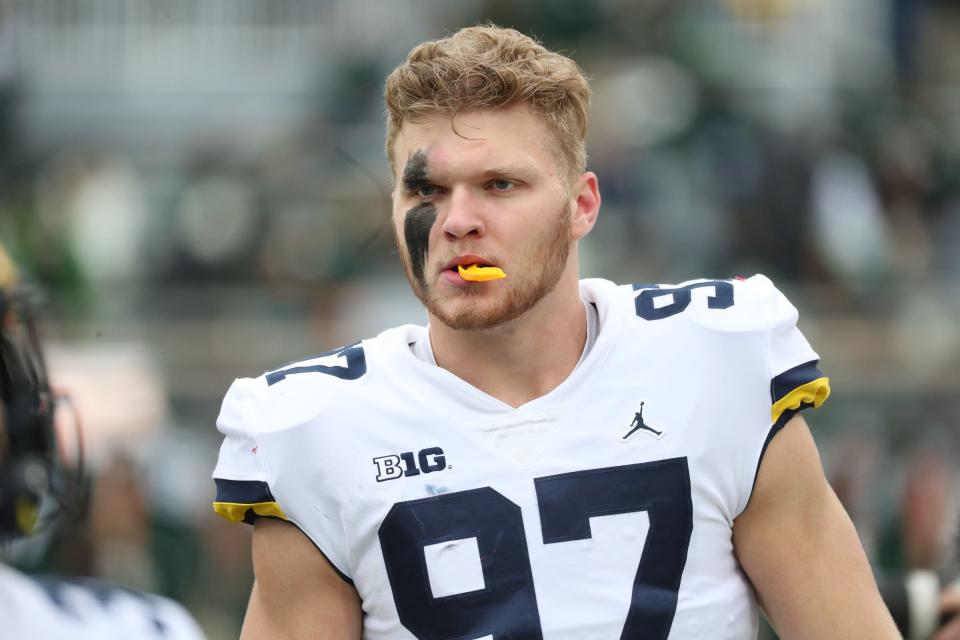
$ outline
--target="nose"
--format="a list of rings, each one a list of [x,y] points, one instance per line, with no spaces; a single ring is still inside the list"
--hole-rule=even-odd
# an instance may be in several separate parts
[[[484,234],[485,228],[479,204],[466,189],[459,189],[455,188],[451,192],[446,204],[447,205],[441,228],[445,238],[452,241],[472,236],[479,237]]]

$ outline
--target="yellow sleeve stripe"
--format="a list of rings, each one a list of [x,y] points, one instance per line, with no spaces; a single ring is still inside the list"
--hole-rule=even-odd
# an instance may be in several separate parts
[[[798,409],[804,404],[820,407],[830,394],[829,377],[820,377],[794,389],[772,405],[771,416],[772,422],[776,423],[785,411]]]
[[[248,515],[251,510],[256,516],[271,517],[277,517],[285,520],[289,520],[283,511],[277,503],[272,502],[245,503],[213,502],[213,509],[217,514],[226,519],[233,522],[249,522]]]

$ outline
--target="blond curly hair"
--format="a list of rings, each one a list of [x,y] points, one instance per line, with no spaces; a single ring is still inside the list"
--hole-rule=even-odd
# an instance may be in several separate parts
[[[388,112],[386,151],[392,175],[396,174],[393,147],[403,123],[434,114],[456,115],[467,111],[497,109],[524,103],[535,113],[541,116],[554,136],[563,169],[570,183],[586,169],[585,141],[588,123],[591,92],[588,81],[576,63],[568,57],[548,50],[535,40],[513,29],[484,25],[465,28],[446,38],[422,43],[411,50],[405,61],[392,71],[386,80],[385,99]]]

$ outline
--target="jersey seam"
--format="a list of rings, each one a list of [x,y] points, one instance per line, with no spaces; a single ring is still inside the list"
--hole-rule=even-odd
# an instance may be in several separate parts
[[[272,476],[271,467],[268,463],[266,450],[261,447],[260,439],[251,430],[250,435],[254,442],[260,455],[258,455],[259,463],[264,473],[264,481],[275,501],[287,516],[287,522],[300,530],[342,579],[352,585],[353,582],[349,575],[342,571],[338,565],[316,540],[297,520],[292,517],[292,512],[283,508],[274,489],[271,489],[269,480]],[[264,421],[262,399],[258,394],[255,413],[258,424],[263,425]],[[343,567],[349,569],[346,560]],[[340,496],[338,492],[338,501]]]
[[[767,372],[766,376],[768,388],[772,384],[774,368],[772,354],[772,334],[774,330],[774,318],[770,304],[766,303],[764,307],[765,322],[766,328],[764,332],[763,346],[765,367]],[[758,453],[754,455],[755,463],[753,477],[745,500],[736,517],[743,513],[749,505],[759,476],[760,468],[768,446],[779,429],[777,424],[769,424],[764,440]]]

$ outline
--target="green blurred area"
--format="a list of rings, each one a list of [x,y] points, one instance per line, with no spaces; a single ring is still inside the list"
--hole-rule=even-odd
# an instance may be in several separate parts
[[[920,509],[906,487],[933,458],[956,470],[960,417],[960,159],[960,11],[951,2],[748,0],[567,0],[380,3],[339,0],[73,2],[10,0],[0,4],[0,237],[40,295],[53,380],[75,394],[86,432],[96,496],[89,521],[70,530],[34,568],[93,574],[172,595],[187,604],[214,638],[236,637],[251,582],[247,528],[218,521],[208,507],[219,438],[213,424],[229,381],[423,317],[398,267],[388,220],[390,182],[383,153],[382,79],[414,44],[481,21],[516,27],[573,56],[591,78],[595,93],[589,152],[605,200],[599,225],[582,247],[584,275],[652,283],[765,272],[801,310],[800,326],[820,354],[835,395],[811,420],[830,476],[876,562],[891,570],[927,563],[945,575],[957,571],[955,550],[917,541],[902,518]],[[947,529],[958,501],[954,492],[941,511]],[[915,480],[957,486],[953,471],[940,478]],[[129,467],[114,478],[119,460]]]

